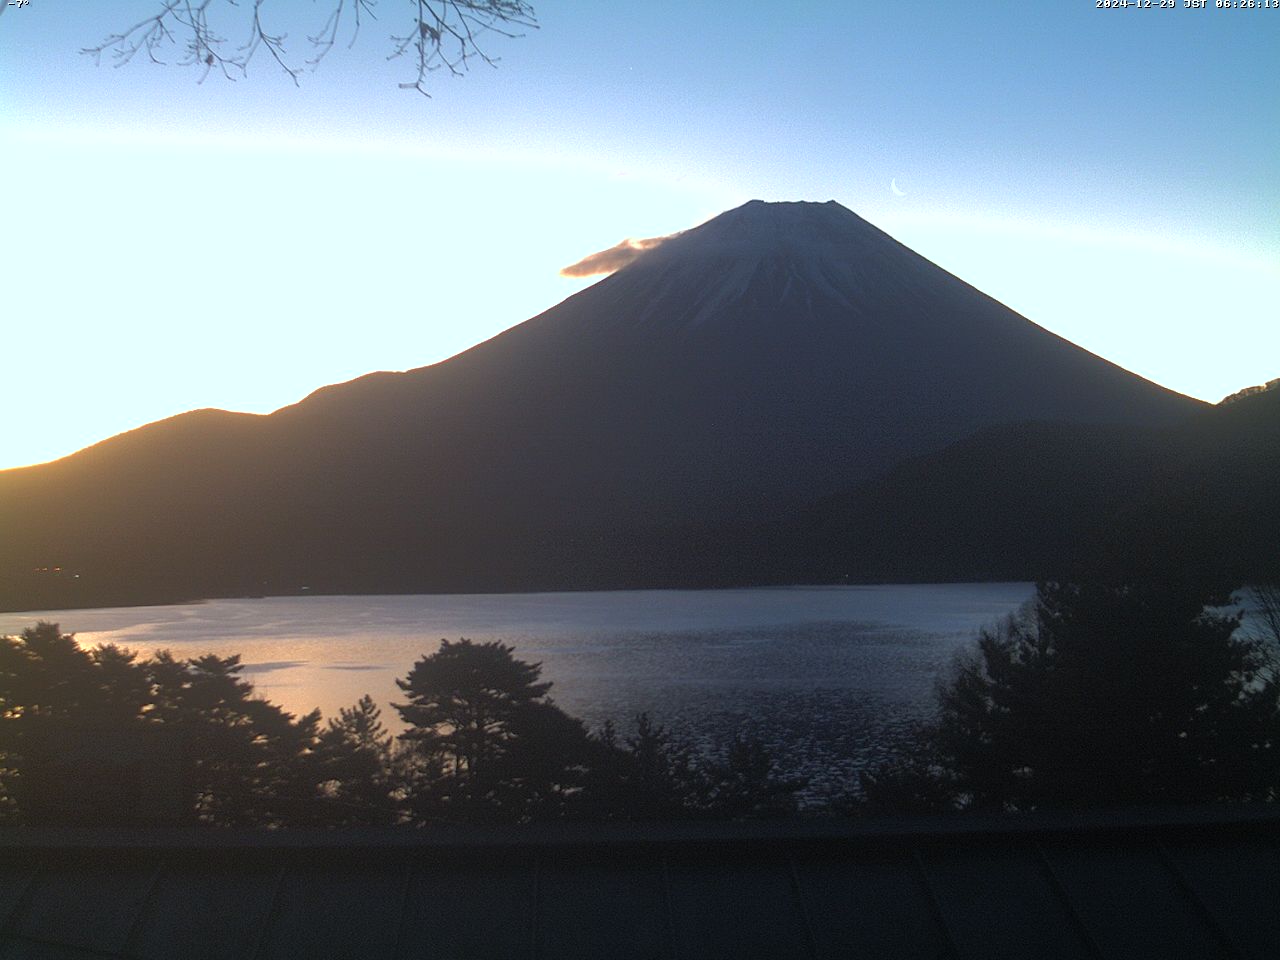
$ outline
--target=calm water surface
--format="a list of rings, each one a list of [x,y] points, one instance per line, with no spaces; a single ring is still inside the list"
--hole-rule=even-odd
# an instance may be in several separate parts
[[[1000,584],[798,587],[740,590],[287,598],[224,600],[172,606],[0,614],[0,634],[14,634],[39,619],[53,620],[84,644],[113,643],[148,653],[165,648],[180,656],[240,654],[259,693],[297,713],[319,707],[328,717],[368,692],[394,721],[390,703],[401,700],[394,682],[443,638],[506,641],[521,659],[540,661],[556,702],[594,727],[611,717],[624,729],[644,709],[713,751],[738,732],[759,736],[812,782],[813,797],[835,790],[930,709],[934,684],[978,631],[1033,597],[1033,584]]]

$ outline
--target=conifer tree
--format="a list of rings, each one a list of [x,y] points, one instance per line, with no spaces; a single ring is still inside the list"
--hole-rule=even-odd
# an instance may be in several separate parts
[[[1240,635],[1240,614],[1216,611],[1210,606],[1225,599],[1187,582],[1113,584],[1041,584],[1034,604],[979,638],[976,652],[960,664],[953,679],[939,691],[941,713],[930,744],[959,804],[980,808],[1011,809],[1276,799],[1280,769],[1280,686],[1263,640]]]
[[[418,819],[519,821],[561,805],[576,790],[585,756],[587,737],[581,723],[567,716],[545,696],[552,684],[539,681],[541,665],[515,659],[512,648],[499,642],[475,643],[465,638],[455,642],[442,640],[439,650],[418,660],[406,679],[396,681],[409,702],[394,705],[409,729],[400,737],[410,746],[417,764],[409,801]]]

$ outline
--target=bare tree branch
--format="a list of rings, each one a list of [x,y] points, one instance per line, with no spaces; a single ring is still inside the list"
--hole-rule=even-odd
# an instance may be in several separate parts
[[[304,67],[316,68],[349,29],[348,49],[355,44],[365,19],[377,19],[373,11],[379,0],[324,0],[328,13],[317,31],[305,34],[314,54],[300,64],[291,60],[286,43],[288,33],[267,15],[285,9],[283,2],[271,7],[273,0],[160,0],[156,13],[82,51],[99,63],[106,52],[115,67],[125,66],[142,52],[154,63],[195,67],[202,83],[215,69],[230,81],[246,75],[251,59],[264,50],[296,85]],[[425,85],[429,73],[442,69],[458,77],[467,71],[475,60],[494,67],[499,61],[480,45],[490,34],[505,38],[523,37],[522,30],[538,28],[532,6],[522,0],[399,0],[394,9],[402,10],[407,31],[391,35],[389,60],[406,57],[414,63],[414,77],[398,86],[430,96]],[[243,42],[232,48],[223,33],[239,21],[248,33]],[[176,50],[176,60],[165,59]]]
[[[490,32],[509,39],[524,35],[515,31],[521,28],[537,29],[533,8],[522,0],[415,0],[416,12],[413,29],[408,35],[391,37],[395,47],[388,59],[399,58],[413,49],[416,69],[416,79],[399,84],[402,89],[412,89],[430,97],[425,87],[426,75],[441,68],[458,77],[470,68],[471,61],[477,59],[491,66],[496,66],[497,58],[489,56],[477,41],[477,36]]]
[[[353,47],[358,37],[362,23],[361,16],[366,15],[376,20],[372,7],[375,0],[337,0],[330,17],[318,33],[308,38],[316,51],[315,56],[306,62],[314,69],[332,48],[337,38],[342,17],[350,2],[354,19],[351,38],[347,45],[348,50]]]

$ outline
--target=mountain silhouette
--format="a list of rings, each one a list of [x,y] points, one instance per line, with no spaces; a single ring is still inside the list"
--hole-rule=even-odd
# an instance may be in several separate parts
[[[1163,428],[1054,423],[1020,423],[987,428],[940,451],[909,459],[883,475],[811,505],[773,530],[773,542],[785,544],[792,554],[793,580],[895,580],[899,581],[1060,579],[1111,574],[1121,578],[1153,571],[1219,577],[1228,590],[1245,583],[1280,580],[1280,501],[1272,493],[1280,468],[1280,390],[1252,394],[1199,411],[1176,426]]]
[[[544,313],[444,362],[402,373],[377,373],[323,389],[266,417],[198,410],[118,436],[51,464],[0,472],[0,604],[13,608],[297,591],[377,592],[670,585],[688,578],[668,562],[705,531],[766,524],[988,427],[1031,420],[1128,428],[1177,424],[1203,405],[1134,375],[1043,329],[911,251],[839,204],[750,202],[641,254],[633,263]]]

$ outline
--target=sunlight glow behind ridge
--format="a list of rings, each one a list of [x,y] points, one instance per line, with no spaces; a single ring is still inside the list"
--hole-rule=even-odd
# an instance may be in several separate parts
[[[49,460],[153,420],[206,405],[266,414],[321,387],[379,369],[399,370],[443,360],[556,303],[592,281],[563,279],[559,269],[626,236],[657,236],[690,227],[750,197],[729,184],[669,180],[646,172],[622,177],[602,164],[551,156],[519,158],[518,166],[541,184],[536,194],[511,175],[510,158],[436,145],[232,132],[89,129],[22,130],[10,143],[59,188],[13,196],[8,217],[43,255],[10,283],[9,296],[27,319],[10,342],[25,356],[56,356],[68,387],[4,428],[5,467]],[[1119,364],[1181,392],[1211,400],[1272,376],[1277,335],[1263,305],[1280,301],[1280,267],[1264,251],[1238,250],[1127,229],[930,209],[926,195],[906,210],[838,195],[834,198],[930,259],[1049,329]],[[1275,348],[1238,352],[1194,348],[1209,317],[1235,341]],[[189,198],[189,214],[145,213],[156,197]],[[107,196],[122,198],[118,213],[92,214]],[[227,178],[227,169],[252,170],[250,182]],[[88,172],[77,158],[91,146],[96,162]],[[353,199],[333,192],[340,183],[353,189]]]
[[[0,468],[52,459],[141,424],[202,406],[266,413],[324,386],[380,369],[400,370],[439,361],[534,315],[593,281],[561,278],[558,270],[627,237],[656,237],[687,229],[747,200],[835,199],[915,250],[1046,328],[1148,378],[1209,401],[1280,374],[1280,280],[1273,37],[1257,18],[1188,14],[1136,22],[1069,5],[1003,5],[997,14],[836,4],[822,10],[823,30],[785,8],[765,10],[748,25],[712,5],[678,8],[686,30],[671,32],[669,4],[616,8],[570,3],[539,11],[543,30],[502,48],[503,67],[441,82],[433,100],[403,95],[373,31],[296,86],[264,66],[242,82],[195,84],[192,74],[147,64],[97,68],[77,51],[122,27],[120,7],[35,4],[6,14],[0,38],[0,149],[14,172],[3,210],[11,245],[5,283],[5,353],[17,370],[45,370],[57,385],[0,419]],[[1117,99],[1112,92],[1141,79],[1142,97]]]

